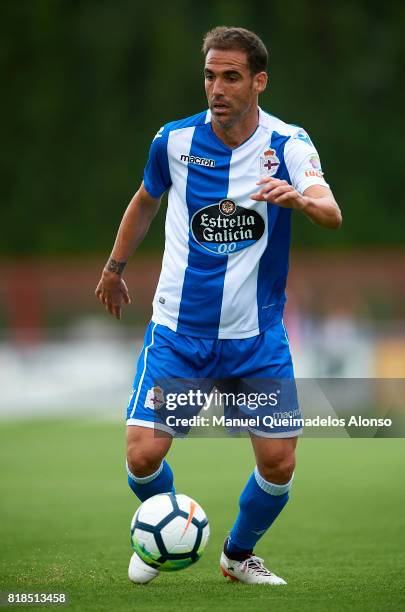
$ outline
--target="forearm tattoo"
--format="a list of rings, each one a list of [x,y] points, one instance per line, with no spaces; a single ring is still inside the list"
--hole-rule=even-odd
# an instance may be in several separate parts
[[[112,258],[110,258],[107,263],[105,267],[106,271],[117,273],[115,274],[121,275],[126,265],[126,262],[119,262]]]

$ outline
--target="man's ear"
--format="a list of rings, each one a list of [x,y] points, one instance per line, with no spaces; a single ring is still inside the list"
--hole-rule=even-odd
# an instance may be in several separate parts
[[[254,77],[254,85],[255,91],[259,94],[263,92],[266,88],[268,81],[268,76],[266,72],[262,71],[263,72],[257,73]]]

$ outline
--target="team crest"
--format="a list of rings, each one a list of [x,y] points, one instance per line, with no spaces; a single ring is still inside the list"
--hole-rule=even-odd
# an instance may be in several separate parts
[[[162,388],[158,386],[150,388],[147,392],[146,398],[144,406],[147,408],[150,408],[154,410],[158,410],[165,404],[164,392]]]
[[[266,150],[262,156],[260,156],[260,175],[265,176],[272,176],[276,174],[278,170],[280,165],[280,161],[276,154],[276,150],[269,148],[271,149]]]
[[[236,208],[236,203],[231,200],[227,199],[223,199],[219,204],[220,211],[225,215],[227,216],[231,215],[235,212]]]

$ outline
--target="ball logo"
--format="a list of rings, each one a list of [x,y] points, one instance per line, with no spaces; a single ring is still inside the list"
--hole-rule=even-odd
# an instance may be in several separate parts
[[[230,255],[255,244],[263,235],[265,227],[264,219],[256,210],[245,208],[236,204],[233,200],[223,199],[219,203],[202,208],[195,213],[191,220],[191,232],[194,239],[202,248],[219,255]]]

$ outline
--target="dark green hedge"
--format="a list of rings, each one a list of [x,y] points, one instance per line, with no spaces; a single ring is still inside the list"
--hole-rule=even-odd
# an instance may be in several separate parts
[[[253,29],[262,36],[270,51],[270,86],[260,103],[265,109],[286,120],[306,127],[318,147],[326,175],[344,211],[344,230],[336,234],[317,230],[303,218],[295,220],[295,244],[299,246],[348,246],[398,244],[403,242],[405,216],[400,178],[403,156],[403,91],[399,82],[405,47],[403,28],[405,9],[404,2],[288,0],[271,1],[143,2],[124,0],[3,0],[0,4],[1,65],[2,79],[1,214],[0,251],[10,254],[41,254],[108,251],[125,205],[140,182],[150,140],[162,123],[205,109],[200,48],[203,32],[217,24],[240,25]],[[143,248],[161,248],[164,213],[162,209]]]

